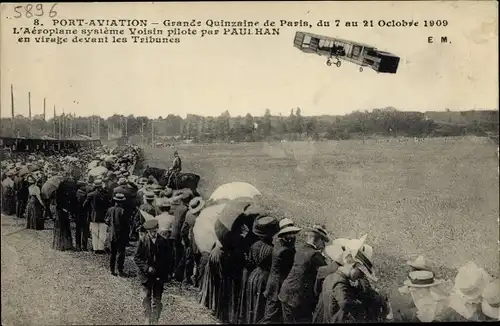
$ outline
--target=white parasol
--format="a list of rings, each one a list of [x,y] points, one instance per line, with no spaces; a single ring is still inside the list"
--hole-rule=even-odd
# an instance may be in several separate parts
[[[210,252],[214,243],[216,242],[217,238],[215,231],[214,226],[220,214],[224,208],[227,204],[223,203],[225,204],[221,204],[207,207],[202,210],[197,218],[193,229],[194,239],[197,246],[200,252]]]
[[[108,170],[107,168],[102,166],[98,166],[89,171],[88,175],[91,176],[96,177],[105,174]]]
[[[221,186],[216,189],[212,194],[208,200],[216,201],[222,199],[226,199],[230,200],[235,199],[241,197],[245,197],[252,198],[256,196],[260,196],[262,195],[260,191],[252,185],[248,183],[242,182],[231,182],[233,183],[228,183]]]
[[[151,220],[155,218],[154,216],[142,210],[139,210],[141,214],[145,220],[146,221]]]

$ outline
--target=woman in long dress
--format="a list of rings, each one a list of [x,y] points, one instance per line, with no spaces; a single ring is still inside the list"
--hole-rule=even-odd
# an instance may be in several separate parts
[[[26,229],[44,230],[44,224],[43,211],[44,205],[40,193],[40,188],[36,184],[34,177],[30,175],[27,179],[29,185],[28,190],[29,195],[26,210],[27,222]]]
[[[255,324],[260,322],[264,317],[265,313],[266,299],[264,295],[272,262],[273,242],[273,236],[279,231],[279,225],[277,219],[269,216],[257,218],[253,226],[253,233],[260,239],[252,244],[249,251],[249,263],[255,267],[248,276],[246,283],[242,289],[241,318],[240,322],[246,324]]]
[[[73,249],[73,245],[70,220],[70,210],[71,204],[75,202],[72,197],[76,197],[76,182],[75,182],[67,177],[59,186],[55,195],[55,214],[53,238],[53,249],[63,251]]]

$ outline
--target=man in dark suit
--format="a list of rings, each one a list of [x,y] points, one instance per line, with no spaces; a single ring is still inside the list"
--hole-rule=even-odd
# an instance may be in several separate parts
[[[106,223],[110,229],[110,246],[111,250],[110,263],[110,270],[111,274],[116,276],[115,267],[117,257],[118,255],[118,272],[121,277],[125,277],[124,268],[125,253],[126,245],[128,244],[129,226],[129,216],[125,214],[123,204],[125,200],[125,195],[118,193],[112,198],[115,202],[115,206],[108,208],[106,216]]]
[[[158,234],[158,222],[155,218],[145,222],[143,226],[147,232],[146,236],[140,238],[134,260],[139,270],[138,274],[139,280],[142,286],[142,303],[147,324],[158,322],[163,307],[161,301],[165,282],[167,281],[173,269],[169,245],[166,239]]]
[[[326,265],[326,259],[321,253],[329,239],[326,230],[320,226],[315,226],[307,231],[307,242],[296,251],[293,265],[287,277],[283,283],[278,297],[281,302],[284,323],[310,323],[317,301],[317,297],[314,292],[314,287],[316,279],[318,268]]]
[[[90,224],[92,235],[92,245],[94,252],[99,254],[105,252],[105,240],[107,236],[107,225],[105,224],[106,212],[110,205],[110,201],[109,194],[105,188],[104,190],[102,180],[96,179],[94,182],[95,189],[87,195],[87,198],[84,204],[84,207],[86,211],[90,210]]]
[[[273,248],[272,263],[264,294],[266,300],[265,317],[258,323],[265,324],[275,324],[283,322],[283,316],[281,307],[281,303],[278,299],[278,297],[282,284],[287,277],[292,267],[296,250],[295,247],[296,235],[301,229],[295,226],[293,222],[289,218],[284,218],[279,222],[280,230],[277,234],[278,240]]]

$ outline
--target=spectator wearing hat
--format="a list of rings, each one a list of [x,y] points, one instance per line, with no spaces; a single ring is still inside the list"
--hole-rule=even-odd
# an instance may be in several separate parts
[[[114,189],[118,187],[118,178],[116,174],[111,172],[109,173],[108,174],[108,179],[107,188],[109,193],[109,197],[112,198],[114,194]]]
[[[144,204],[140,205],[139,209],[144,211],[153,216],[157,216],[157,215],[161,214],[161,212],[158,207],[155,206],[155,196],[153,192],[149,191],[146,191],[144,195]]]
[[[305,244],[296,251],[293,265],[287,277],[283,283],[278,297],[282,304],[283,319],[285,323],[307,322],[311,322],[313,312],[316,306],[317,298],[314,292],[314,286],[316,279],[318,268],[327,264],[325,258],[321,253],[329,239],[328,235],[324,227],[320,226],[315,226],[307,230],[307,240]]]
[[[313,323],[334,323],[357,322],[372,321],[378,320],[369,320],[365,314],[368,308],[376,310],[371,301],[366,301],[367,293],[374,291],[369,288],[360,288],[355,285],[363,276],[364,272],[362,271],[366,266],[359,268],[364,264],[356,260],[344,260],[344,265],[339,267],[336,272],[327,276],[323,282],[321,294],[313,318]]]
[[[104,253],[105,247],[105,242],[107,235],[107,226],[105,222],[106,217],[106,213],[110,205],[110,201],[109,194],[103,186],[103,182],[99,179],[94,181],[95,189],[87,195],[87,198],[84,204],[85,209],[90,212],[90,226],[92,238],[92,246],[95,253]]]
[[[320,267],[317,274],[314,288],[315,294],[319,296],[322,290],[322,285],[324,280],[327,276],[336,272],[339,267],[343,265],[344,249],[339,243],[333,243],[325,247],[325,252],[327,260],[327,265]],[[317,306],[319,306],[319,302]]]
[[[241,323],[247,324],[248,323],[255,324],[261,321],[264,317],[265,313],[266,299],[263,294],[266,288],[272,262],[273,244],[273,237],[279,230],[279,222],[275,217],[264,215],[259,217],[253,222],[252,232],[259,239],[250,246],[248,253],[248,262],[250,273],[242,289],[243,294],[241,306],[243,311]]]
[[[279,323],[283,323],[283,316],[281,307],[281,303],[278,299],[278,295],[282,284],[286,278],[293,264],[295,253],[296,234],[301,231],[301,228],[295,226],[292,220],[285,218],[279,222],[279,230],[277,234],[277,241],[273,248],[271,268],[264,293],[264,297],[266,298],[266,304],[264,317],[260,323],[264,324]]]
[[[482,301],[481,306],[482,312],[485,316],[484,320],[489,321],[496,321],[500,320],[500,279],[496,279],[487,284],[482,293]]]
[[[172,271],[172,266],[171,255],[167,254],[171,250],[167,241],[163,237],[158,235],[158,220],[152,219],[145,222],[143,226],[147,233],[146,236],[140,238],[134,258],[134,261],[138,268],[138,278],[142,288],[142,302],[145,318],[145,324],[156,323],[158,322],[163,306],[161,301],[165,283],[168,279]]]
[[[201,259],[201,254],[198,249],[194,240],[194,236],[193,229],[197,218],[204,207],[205,201],[200,197],[195,197],[189,202],[185,220],[181,230],[182,243],[184,247],[186,260],[185,266],[184,283],[198,286],[199,280],[197,273],[199,264]]]
[[[492,281],[492,277],[482,268],[478,267],[474,262],[468,262],[458,270],[453,288],[453,291],[449,298],[450,306],[461,318],[453,317],[452,313],[448,318],[454,321],[463,319],[470,321],[479,321],[481,317],[482,294],[486,286]]]
[[[72,249],[73,245],[70,220],[70,215],[75,215],[75,209],[77,208],[76,201],[76,196],[77,186],[75,178],[69,173],[64,173],[64,178],[55,192],[55,202],[56,210],[54,227],[53,248],[62,251]]]
[[[127,216],[131,221],[134,214],[136,207],[136,200],[135,200],[138,189],[134,183],[130,182],[125,178],[121,177],[118,181],[118,187],[114,188],[113,193],[114,197],[117,193],[121,193],[125,195],[125,202],[123,203],[123,207]]]
[[[89,220],[89,212],[85,210],[84,204],[87,197],[87,183],[80,181],[77,183],[78,189],[76,195],[77,202],[77,206],[75,216],[75,232],[76,250],[79,251],[81,250],[86,251],[88,250],[89,227],[90,229]]]
[[[44,230],[44,223],[43,212],[44,204],[41,198],[40,189],[36,184],[35,178],[31,175],[27,176],[27,181],[29,185],[28,190],[29,194],[29,198],[28,203],[26,209],[26,214],[27,220],[26,229]]]
[[[112,207],[108,208],[106,215],[106,223],[109,228],[111,254],[110,259],[110,271],[112,275],[116,275],[115,268],[117,262],[119,275],[123,277],[126,276],[124,272],[125,248],[128,243],[129,227],[129,222],[128,215],[126,215],[123,205],[126,199],[124,195],[118,192],[113,198],[116,204]]]
[[[169,213],[174,216],[174,221],[172,227],[172,232],[170,238],[174,245],[173,251],[174,253],[175,278],[178,282],[182,282],[184,278],[184,273],[185,257],[184,246],[182,245],[181,230],[184,223],[188,208],[180,198],[175,197],[170,200],[170,208]]]
[[[158,231],[161,236],[168,240],[169,240],[172,232],[172,229],[175,217],[169,213],[171,205],[169,200],[163,199],[159,202],[159,208],[160,214],[155,217],[156,220],[158,220]]]

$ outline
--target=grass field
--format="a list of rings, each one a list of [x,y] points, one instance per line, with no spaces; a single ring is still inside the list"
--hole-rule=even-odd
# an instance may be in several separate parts
[[[485,139],[475,138],[458,138],[454,139],[429,139],[422,141],[366,141],[262,143],[240,144],[184,145],[176,147],[183,159],[183,171],[201,174],[201,192],[206,198],[219,186],[227,182],[242,181],[255,185],[278,211],[303,226],[323,222],[334,237],[358,237],[368,232],[368,243],[375,247],[375,261],[380,279],[380,286],[388,290],[400,286],[406,276],[405,261],[421,253],[434,262],[438,276],[454,277],[456,268],[471,260],[498,277],[499,255],[497,243],[499,236],[499,186],[497,146]],[[147,162],[152,166],[165,167],[171,165],[173,148],[160,149],[146,149]]]

